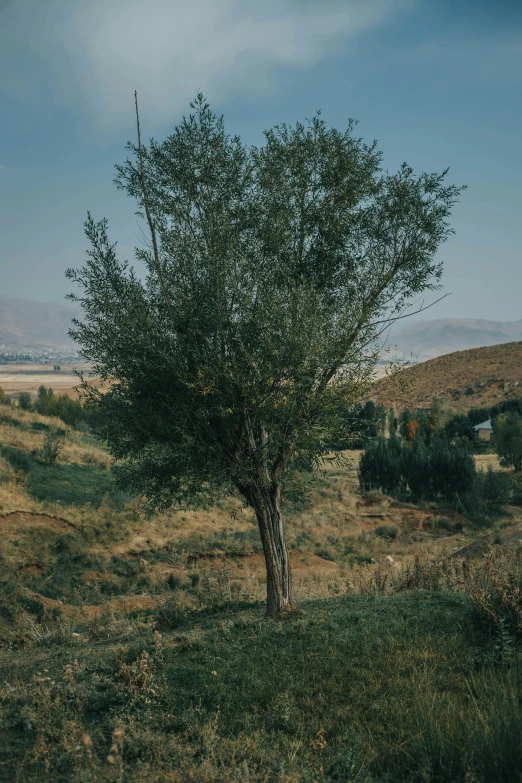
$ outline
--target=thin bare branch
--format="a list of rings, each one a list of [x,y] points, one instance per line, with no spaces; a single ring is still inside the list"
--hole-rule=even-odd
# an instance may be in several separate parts
[[[143,154],[141,140],[140,126],[138,105],[137,92],[135,89],[135,103],[137,126],[138,144],[142,190],[146,215],[149,227],[151,233],[154,261],[163,297],[172,316],[173,311],[166,287],[160,260],[159,256],[155,226],[151,216],[149,205],[148,195],[145,178],[143,160]]]

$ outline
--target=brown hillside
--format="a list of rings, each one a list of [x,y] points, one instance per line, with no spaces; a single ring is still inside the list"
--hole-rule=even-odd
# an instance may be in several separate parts
[[[522,341],[461,351],[445,355],[402,370],[396,377],[382,379],[376,385],[373,398],[377,403],[400,410],[405,408],[428,407],[435,396],[454,405],[465,411],[473,407],[486,407],[517,396],[522,396]]]

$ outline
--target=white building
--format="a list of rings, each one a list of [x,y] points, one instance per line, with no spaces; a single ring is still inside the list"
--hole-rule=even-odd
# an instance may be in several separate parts
[[[482,440],[490,441],[492,436],[492,428],[491,419],[486,421],[478,424],[474,426],[474,430],[477,431],[479,438],[484,439]]]

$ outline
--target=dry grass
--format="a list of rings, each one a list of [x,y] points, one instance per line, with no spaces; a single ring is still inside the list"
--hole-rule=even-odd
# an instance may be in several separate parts
[[[0,430],[1,443],[29,460],[30,472],[16,470],[8,457],[0,457],[0,733],[0,778],[19,781],[172,783],[351,781],[375,783],[513,780],[503,769],[516,769],[509,754],[518,751],[517,741],[494,735],[499,716],[519,726],[521,685],[510,668],[520,659],[516,639],[521,630],[521,542],[499,523],[492,527],[483,559],[484,534],[455,512],[441,518],[439,509],[400,505],[379,494],[363,497],[357,493],[357,453],[350,465],[327,466],[305,502],[284,504],[297,610],[286,622],[262,621],[266,584],[263,558],[253,515],[232,498],[208,509],[144,516],[137,501],[108,492],[110,468],[107,454],[87,436],[37,415],[7,408]],[[67,432],[67,443],[56,466],[46,468],[31,456],[49,423]],[[475,542],[481,556],[462,548]],[[82,491],[82,481],[99,494]],[[472,743],[474,757],[463,752]]]
[[[119,612],[122,598],[127,596],[127,610],[144,591],[154,604],[175,592],[180,600],[195,607],[213,591],[240,600],[263,600],[266,589],[264,565],[254,514],[230,498],[211,508],[156,514],[151,520],[143,515],[137,498],[115,504],[110,494],[102,492],[98,504],[35,498],[34,477],[14,468],[3,458],[0,464],[0,523],[6,561],[15,556],[19,586],[32,592],[47,610],[56,609],[71,617],[69,606],[84,606],[87,613],[99,613],[102,605]],[[475,538],[478,532],[463,518],[451,512],[447,530],[437,527],[438,510],[434,508],[422,509],[401,505],[379,495],[363,499],[357,493],[357,466],[360,453],[352,452],[342,466],[327,464],[321,477],[312,485],[307,502],[285,504],[284,510],[293,571],[294,593],[297,601],[343,594],[357,573],[392,562],[395,569],[406,567],[428,547],[432,558],[444,558]],[[75,479],[95,470],[109,472],[110,460],[106,452],[87,437],[58,421],[7,407],[1,410],[0,443],[28,456],[41,448],[44,433],[33,428],[56,426],[66,432],[66,441],[56,468],[39,469],[40,488],[66,469],[63,480],[73,492]],[[56,531],[53,518],[65,519],[72,526],[80,543],[85,566],[75,574],[75,588],[66,580],[60,588],[46,589],[47,581],[57,566],[57,557],[48,554],[46,563],[39,544],[23,530]],[[26,516],[14,517],[18,529],[13,529],[5,515],[22,510]],[[39,576],[29,570],[37,563]],[[101,473],[93,473],[94,481],[101,480]]]
[[[0,366],[0,386],[11,396],[23,391],[29,391],[34,397],[40,385],[50,386],[57,392],[62,393],[78,384],[78,378],[74,372],[75,367],[85,373],[89,368],[89,364],[79,362],[74,365],[62,363],[60,371],[54,371],[52,365],[23,363],[19,364],[11,363]]]
[[[427,408],[434,397],[448,401],[464,412],[473,407],[488,407],[522,394],[522,341],[504,344],[474,349],[447,354],[405,369],[396,378],[380,380],[375,386],[375,399],[380,404],[400,410],[406,407],[413,408]]]

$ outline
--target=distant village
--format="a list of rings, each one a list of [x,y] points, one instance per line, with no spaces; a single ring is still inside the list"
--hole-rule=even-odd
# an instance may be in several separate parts
[[[30,349],[16,350],[0,345],[0,364],[9,364],[32,363],[55,365],[66,364],[82,361],[83,357],[74,350],[44,349]]]

